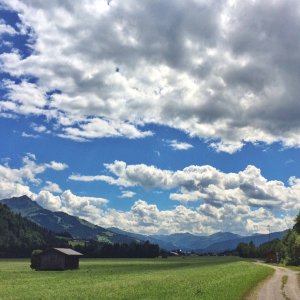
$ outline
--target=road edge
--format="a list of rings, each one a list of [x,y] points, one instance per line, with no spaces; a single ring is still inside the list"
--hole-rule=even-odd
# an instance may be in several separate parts
[[[264,279],[261,281],[247,293],[243,299],[246,300],[256,300],[258,295],[258,293],[262,287],[265,283],[266,282],[271,279],[274,274],[276,270],[275,268],[274,268],[270,265],[265,264],[263,265],[270,268],[274,271]],[[252,262],[255,264],[257,264],[257,262]]]

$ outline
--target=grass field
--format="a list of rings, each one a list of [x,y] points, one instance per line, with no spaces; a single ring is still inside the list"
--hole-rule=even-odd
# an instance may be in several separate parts
[[[80,263],[80,270],[72,271],[32,271],[29,267],[29,260],[0,260],[0,299],[126,299],[231,299],[243,299],[250,289],[273,272],[271,268],[257,265],[250,262],[242,261],[234,257],[188,257],[186,258],[150,259],[82,259]]]

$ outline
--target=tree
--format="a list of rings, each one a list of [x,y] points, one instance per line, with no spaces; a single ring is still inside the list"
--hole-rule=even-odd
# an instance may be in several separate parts
[[[295,220],[295,226],[294,224],[293,228],[296,232],[296,233],[300,234],[300,211]]]
[[[251,241],[248,246],[248,257],[253,258],[257,256],[257,250],[255,245],[253,241]]]
[[[288,265],[300,265],[300,235],[294,230],[289,230],[288,234],[285,236],[283,241],[286,247],[286,256],[285,263]]]

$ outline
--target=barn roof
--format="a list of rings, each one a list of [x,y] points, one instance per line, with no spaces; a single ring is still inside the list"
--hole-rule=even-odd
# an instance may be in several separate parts
[[[66,248],[52,248],[55,250],[69,256],[79,256],[84,255],[72,249]]]

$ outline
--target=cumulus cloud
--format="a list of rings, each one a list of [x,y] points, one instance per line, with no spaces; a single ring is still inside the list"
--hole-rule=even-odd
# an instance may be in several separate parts
[[[126,190],[122,191],[120,196],[118,197],[123,198],[131,198],[135,196],[136,194],[135,192],[131,191],[124,191]]]
[[[52,160],[49,164],[45,164],[45,167],[48,168],[58,171],[61,171],[66,169],[67,167],[68,169],[68,165],[64,163],[53,161]]]
[[[32,53],[24,57],[21,52],[14,51],[1,54],[0,61],[2,69],[16,79],[7,80],[3,83],[7,93],[0,105],[0,114],[44,115],[58,124],[54,132],[61,137],[82,141],[104,137],[115,137],[142,138],[153,134],[142,127],[147,124],[159,124],[182,130],[191,136],[207,139],[214,150],[231,153],[240,150],[245,143],[263,142],[269,144],[280,141],[285,147],[300,147],[300,126],[299,115],[300,111],[298,82],[300,65],[298,33],[300,29],[299,0],[259,1],[204,1],[198,0],[178,1],[113,1],[109,6],[103,1],[90,0],[73,5],[68,1],[48,1],[44,3],[39,1],[3,0],[7,8],[17,12],[21,20],[20,31],[27,34]],[[2,23],[0,31],[14,34],[12,26]],[[29,75],[39,79],[34,83],[26,80]]]
[[[32,124],[31,125],[32,129],[37,132],[39,133],[46,132],[47,130],[47,128],[43,125],[38,125],[34,123]]]
[[[287,187],[282,181],[268,180],[261,174],[261,170],[256,167],[251,165],[247,166],[244,170],[237,173],[225,173],[209,165],[199,166],[195,165],[189,166],[181,170],[173,171],[160,169],[154,166],[148,166],[144,164],[134,165],[128,165],[122,161],[116,161],[110,164],[105,164],[106,169],[111,172],[113,176],[102,175],[90,176],[73,175],[68,179],[79,181],[103,181],[109,184],[124,187],[128,187],[141,186],[146,189],[176,190],[170,193],[170,199],[182,202],[195,201],[200,200],[213,206],[217,207],[221,207],[226,204],[239,205],[247,205],[253,208],[264,207],[262,208],[291,210],[300,208],[300,204],[298,200],[300,196],[300,180],[292,176]]]
[[[13,168],[9,166],[10,160],[5,160],[4,164],[0,164],[0,199],[26,195],[39,203],[44,207],[53,210],[59,210],[61,207],[61,201],[59,197],[53,195],[51,192],[59,193],[61,191],[58,185],[49,181],[46,182],[46,186],[37,194],[33,193],[30,188],[31,184],[39,186],[38,185],[43,181],[37,176],[43,173],[48,169],[52,169],[58,171],[64,170],[67,166],[66,164],[53,161],[49,163],[37,163],[35,155],[31,153],[27,153],[22,160],[22,166],[19,168]]]
[[[39,135],[32,134],[24,132],[22,132],[21,136],[25,138],[32,138],[36,139],[39,138]]]
[[[34,154],[28,153],[22,159],[22,166],[19,168],[14,168],[10,167],[8,163],[0,164],[0,181],[2,184],[2,198],[7,192],[7,197],[13,196],[12,187],[16,186],[16,195],[20,195],[22,190],[24,192],[23,194],[29,194],[29,188],[24,184],[29,183],[37,185],[41,183],[41,179],[36,176],[43,173],[48,169],[52,169],[57,171],[61,171],[68,167],[66,164],[58,162],[52,161],[49,163],[42,163],[40,164],[36,162],[36,158]]]
[[[59,196],[55,196],[50,192],[46,190],[43,190],[39,192],[39,194],[33,197],[34,200],[43,207],[52,211],[57,211],[61,209],[61,200]]]
[[[20,183],[7,181],[1,178],[0,183],[0,199],[15,197],[26,195],[32,198],[33,194],[28,186]]]
[[[58,184],[56,183],[54,183],[50,181],[46,181],[46,185],[43,188],[43,190],[48,191],[52,193],[61,193],[62,191]]]
[[[0,35],[6,34],[11,35],[16,35],[17,33],[15,29],[11,26],[5,23],[4,21],[0,19]]]
[[[185,142],[180,142],[176,140],[166,140],[166,142],[171,148],[171,149],[176,151],[177,150],[187,150],[193,148],[193,145],[190,144]]]
[[[174,209],[160,210],[155,204],[150,204],[143,200],[137,200],[128,211],[121,211],[113,209],[104,210],[98,210],[98,216],[93,217],[93,221],[103,226],[115,226],[125,230],[147,234],[166,234],[182,232],[189,232],[201,234],[209,234],[220,231],[229,231],[241,234],[251,234],[259,232],[264,233],[268,233],[268,226],[271,226],[272,231],[283,230],[293,225],[293,217],[287,215],[280,218],[275,216],[270,212],[263,208],[252,210],[247,206],[235,206],[228,204],[221,208],[217,208],[208,204],[202,204],[198,207],[193,209],[178,204]]]
[[[63,211],[69,214],[82,217],[86,219],[91,219],[99,214],[99,206],[108,203],[107,199],[96,197],[87,197],[79,196],[74,194],[69,190],[64,191],[61,195],[54,196],[50,191],[46,190],[42,190],[36,195],[32,195],[33,199],[39,203],[43,207],[50,210],[55,211]]]
[[[69,190],[67,190],[62,193],[60,197],[62,202],[62,207],[64,211],[70,214],[75,215],[79,215],[83,217],[90,217],[95,216],[95,212],[96,212],[96,216],[100,205],[107,204],[108,200],[104,198],[96,197],[90,197],[78,196],[74,194]]]
[[[64,169],[64,163],[37,163],[35,155],[28,153],[23,159],[23,165],[18,169],[9,167],[9,159],[4,159],[0,169],[0,199],[16,196],[27,195],[43,207],[55,211],[62,211],[82,218],[101,226],[116,226],[122,229],[144,233],[161,233],[188,232],[203,234],[212,233],[218,231],[230,231],[242,234],[250,234],[258,231],[267,232],[269,224],[273,231],[282,230],[292,226],[293,220],[293,211],[299,206],[300,180],[294,177],[290,178],[288,188],[281,181],[268,181],[260,173],[259,169],[251,166],[238,173],[223,173],[210,166],[191,166],[179,171],[160,170],[152,166],[140,165],[127,166],[124,162],[118,161],[112,164],[107,164],[106,168],[114,174],[115,178],[108,176],[95,178],[114,184],[122,186],[134,186],[138,185],[147,188],[178,190],[179,192],[169,194],[171,199],[183,202],[173,208],[161,210],[157,205],[141,200],[135,201],[129,210],[119,210],[108,207],[109,200],[101,197],[92,197],[76,195],[70,190],[62,191],[58,185],[50,181],[46,181],[46,185],[42,186],[37,193],[31,192],[30,185],[40,183],[38,176],[49,168],[60,170]],[[198,207],[190,208],[184,205],[186,201],[192,201],[199,199],[203,200]],[[121,197],[132,197],[136,193],[123,189]],[[281,204],[284,215],[278,216],[271,208],[278,208]],[[80,175],[77,175],[76,179],[80,179]]]

